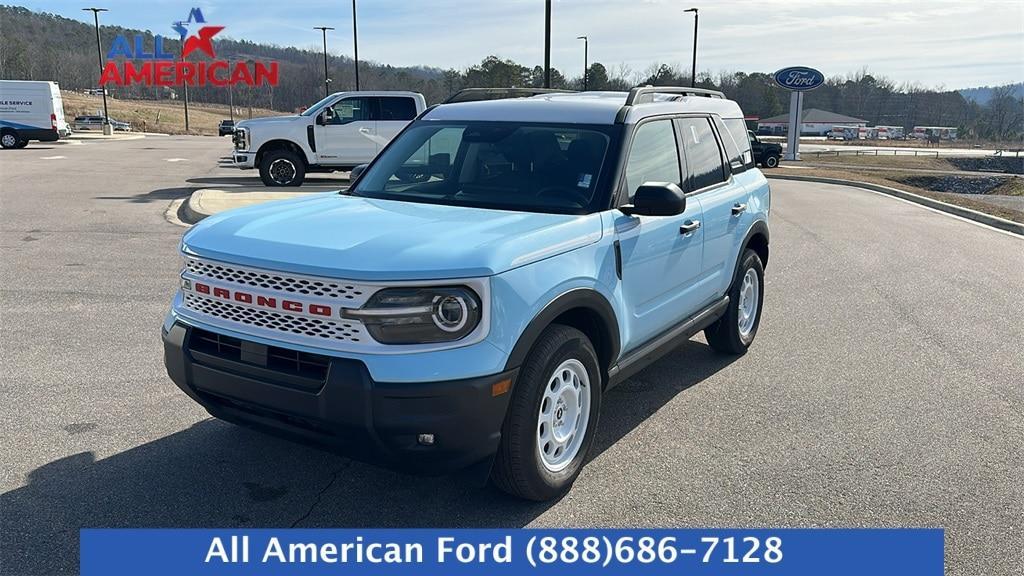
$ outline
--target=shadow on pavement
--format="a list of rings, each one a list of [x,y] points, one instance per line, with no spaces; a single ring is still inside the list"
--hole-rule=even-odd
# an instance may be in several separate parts
[[[128,196],[95,196],[94,199],[101,200],[117,200],[126,201],[134,203],[148,203],[152,202],[173,200],[187,197],[199,188],[193,187],[175,187],[173,188],[164,188],[151,191],[146,193]]]
[[[0,495],[5,527],[0,536],[0,563],[5,573],[32,574],[76,573],[78,565],[78,529],[90,527],[522,527],[556,503],[523,502],[457,477],[418,477],[402,475],[366,465],[333,454],[208,419],[186,429],[99,460],[90,451],[55,460],[29,473],[25,486]],[[714,354],[705,344],[691,341],[608,394],[591,458],[597,457],[678,395],[727,366],[735,359]]]
[[[253,176],[223,177],[216,176],[191,178],[186,181],[203,187],[214,186],[231,186],[264,187],[268,190],[279,190],[276,188],[265,187],[257,174]],[[337,186],[344,187],[348,185],[349,181],[348,177],[330,177],[320,176],[315,175],[307,175],[304,182],[304,186]],[[288,188],[289,189],[301,190],[301,187],[298,188]]]

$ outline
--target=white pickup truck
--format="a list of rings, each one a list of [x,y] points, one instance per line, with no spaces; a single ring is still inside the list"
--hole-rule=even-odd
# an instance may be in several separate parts
[[[301,186],[307,172],[348,170],[372,160],[402,129],[425,109],[426,103],[423,95],[413,92],[387,91],[335,92],[297,115],[260,118],[243,121],[236,126],[233,137],[233,165],[243,169],[258,168],[263,182],[268,186]]]

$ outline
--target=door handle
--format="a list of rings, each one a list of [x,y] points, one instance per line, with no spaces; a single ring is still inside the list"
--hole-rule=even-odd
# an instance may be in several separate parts
[[[686,223],[680,226],[680,234],[686,235],[691,233],[695,231],[700,228],[701,224],[700,220],[694,220]]]
[[[738,215],[744,212],[747,208],[747,204],[743,203],[736,203],[731,210],[732,215]]]
[[[363,127],[361,128],[360,128],[357,130],[361,133],[366,134],[370,133],[370,129]]]

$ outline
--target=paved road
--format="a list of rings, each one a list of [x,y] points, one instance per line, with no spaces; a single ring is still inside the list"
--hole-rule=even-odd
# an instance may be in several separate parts
[[[13,575],[74,573],[77,569],[77,532],[80,527],[355,526],[945,526],[949,573],[987,575],[1024,573],[1024,408],[1024,240],[887,197],[851,188],[773,181],[772,249],[762,330],[751,352],[737,361],[716,356],[698,338],[609,394],[593,459],[569,496],[554,504],[527,504],[457,479],[406,477],[211,420],[172,385],[163,372],[158,327],[174,288],[179,264],[174,248],[183,230],[163,221],[169,200],[240,174],[215,167],[226,143],[209,138],[169,137],[48,149],[34,147],[0,154],[0,296],[0,382],[4,401],[0,403],[0,572]]]

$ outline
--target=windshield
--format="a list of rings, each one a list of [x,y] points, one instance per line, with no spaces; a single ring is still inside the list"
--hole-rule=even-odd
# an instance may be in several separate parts
[[[299,114],[302,116],[310,116],[314,115],[319,112],[322,107],[330,100],[333,98],[333,95],[324,98],[312,105]]]
[[[367,197],[524,211],[567,213],[584,213],[592,211],[601,200],[598,194],[600,177],[614,126],[596,126],[475,122],[436,123],[427,121],[414,124],[386,149],[350,193]]]

